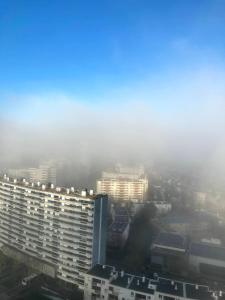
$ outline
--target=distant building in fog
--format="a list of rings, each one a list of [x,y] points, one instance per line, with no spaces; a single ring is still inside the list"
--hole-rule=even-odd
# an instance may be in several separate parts
[[[38,168],[31,168],[15,169],[11,169],[7,170],[7,172],[11,177],[20,178],[24,178],[31,182],[40,182],[45,184],[47,183],[51,183],[55,185],[56,185],[56,168],[54,164],[50,162],[46,162],[41,164],[40,164]]]
[[[148,187],[148,180],[144,172],[144,167],[134,168],[130,168],[120,166],[122,165],[117,165],[114,172],[102,172],[102,176],[101,179],[97,180],[97,193],[104,193],[108,194],[111,199],[115,201],[125,201],[142,202],[145,200]]]

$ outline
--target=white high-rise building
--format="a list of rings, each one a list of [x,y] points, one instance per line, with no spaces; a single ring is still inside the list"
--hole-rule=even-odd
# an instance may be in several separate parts
[[[146,176],[142,167],[136,168],[126,168],[121,166],[117,164],[115,172],[102,172],[102,175],[101,179],[97,180],[97,193],[106,193],[112,200],[117,201],[124,201],[143,202],[146,197],[146,193],[148,189],[148,180]]]
[[[105,257],[107,218],[107,196],[103,195],[94,195],[92,190],[91,192],[83,191],[79,193],[72,188],[68,189],[44,185],[39,182],[35,184],[25,180],[19,181],[16,179],[12,180],[5,175],[0,180],[0,241],[2,245],[2,249],[6,254],[16,256],[23,261],[28,263],[40,271],[49,275],[77,285],[82,285],[83,281],[82,274],[89,270],[95,263],[104,263]]]

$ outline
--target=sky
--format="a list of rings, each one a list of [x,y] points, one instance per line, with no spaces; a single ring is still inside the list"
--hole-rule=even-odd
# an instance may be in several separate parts
[[[160,149],[168,149],[168,145],[176,145],[181,141],[180,155],[187,147],[192,154],[195,149],[211,148],[215,145],[210,158],[213,162],[215,153],[222,153],[225,129],[224,117],[225,107],[225,0],[190,0],[186,1],[174,0],[101,0],[55,1],[1,0],[0,5],[0,124],[3,128],[0,140],[6,153],[19,148],[21,155],[31,149],[34,143],[33,139],[27,140],[28,130],[40,138],[44,135],[48,136],[49,147],[56,148],[57,140],[69,133],[83,145],[83,136],[90,142],[84,147],[89,148],[94,144],[104,143],[115,152],[119,149],[116,159],[122,156],[137,142],[140,146],[133,149],[133,156],[146,157],[150,149],[154,148],[155,154]],[[69,144],[68,136],[64,144]],[[94,152],[99,152],[98,146]],[[199,150],[200,157],[203,152]]]

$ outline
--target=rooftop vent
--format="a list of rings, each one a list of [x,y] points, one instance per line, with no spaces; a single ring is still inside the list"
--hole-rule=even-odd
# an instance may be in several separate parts
[[[74,187],[71,187],[70,189],[73,194],[75,191]]]
[[[89,194],[91,196],[93,196],[94,193],[93,189],[90,189]]]
[[[101,267],[104,269],[107,267],[104,265]]]
[[[196,283],[195,288],[197,291],[199,288],[199,287]]]
[[[81,192],[81,196],[84,197],[86,197],[87,193],[85,190],[82,190]]]
[[[171,284],[173,287],[174,285],[174,281],[172,279]]]
[[[148,288],[149,289],[153,289],[154,290],[155,289],[154,285],[152,285],[150,280],[149,279]]]
[[[14,179],[13,182],[16,183],[17,183],[17,179]]]
[[[56,187],[56,192],[61,192],[61,188],[60,187]]]
[[[140,281],[138,279],[137,281],[137,285],[139,286],[140,285]]]
[[[51,184],[50,187],[52,189],[54,189],[54,184]]]
[[[142,277],[142,281],[144,284],[145,280],[145,276]]]
[[[46,185],[42,185],[42,190],[45,190],[46,189]]]
[[[174,287],[177,292],[178,288],[176,284],[175,287]]]
[[[39,188],[41,184],[38,180],[37,185]]]
[[[70,189],[67,188],[66,191],[67,195],[68,194],[70,193]]]
[[[124,277],[124,273],[125,273],[122,269],[121,273],[121,277]]]

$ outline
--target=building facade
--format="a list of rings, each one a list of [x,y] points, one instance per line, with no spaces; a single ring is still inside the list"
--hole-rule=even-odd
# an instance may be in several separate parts
[[[31,183],[25,180],[19,181],[17,179],[11,180],[5,175],[0,180],[0,241],[5,252],[17,255],[31,261],[38,267],[39,263],[47,267],[41,267],[41,272],[49,266],[52,268],[51,275],[73,284],[82,284],[83,280],[82,274],[89,270],[95,263],[104,263],[105,257],[107,218],[107,195],[93,195],[93,191],[83,191],[79,193],[72,188],[68,189],[44,185],[39,182],[37,184]]]
[[[156,273],[150,278],[142,276],[137,276],[132,274],[128,274],[123,271],[119,271],[110,266],[105,266],[97,265],[89,271],[85,276],[84,300],[95,300],[99,299],[116,300],[195,300],[225,300],[225,293],[221,291],[213,291],[207,286],[206,286],[160,277]]]
[[[11,177],[16,178],[24,178],[29,181],[32,182],[37,182],[39,181],[44,184],[52,183],[52,184],[56,185],[56,169],[55,165],[51,162],[46,162],[41,164],[40,163],[39,167],[35,168],[12,169],[9,169],[7,172]]]
[[[102,172],[102,176],[101,179],[97,180],[97,193],[104,193],[108,194],[111,199],[115,201],[124,201],[143,202],[146,197],[146,193],[148,189],[148,180],[145,174],[143,168],[124,168],[119,165],[116,168],[115,172]]]

